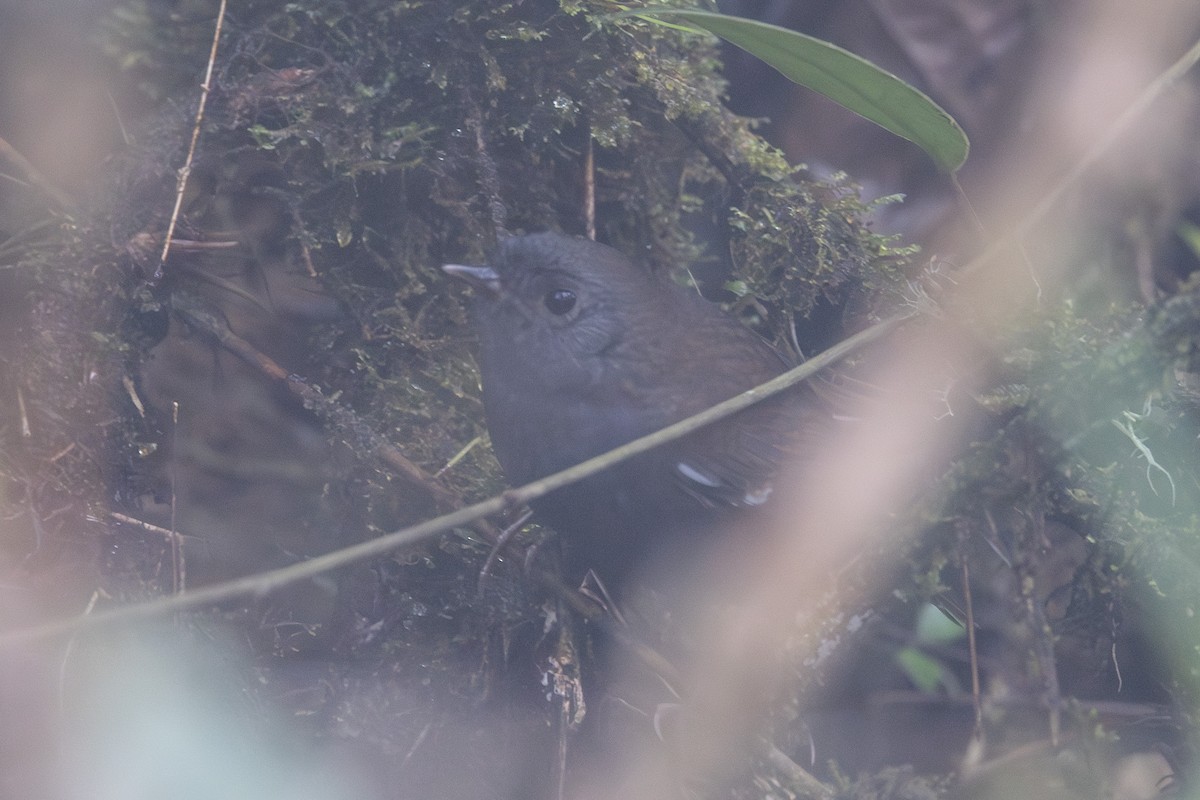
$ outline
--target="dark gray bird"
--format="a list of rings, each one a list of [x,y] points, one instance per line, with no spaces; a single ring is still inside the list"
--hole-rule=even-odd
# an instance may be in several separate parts
[[[517,486],[555,472],[703,410],[775,376],[788,367],[786,360],[758,335],[696,294],[635,264],[613,248],[584,239],[545,232],[503,240],[488,266],[445,265],[444,271],[476,287],[474,321],[481,339],[481,366],[487,423],[494,450],[510,482]],[[728,510],[763,505],[771,494],[771,479],[794,446],[812,407],[804,395],[775,396],[745,411],[543,498],[533,506],[538,517],[565,537],[568,570],[576,576],[591,567],[612,587],[647,560],[684,558],[701,543],[695,540]]]

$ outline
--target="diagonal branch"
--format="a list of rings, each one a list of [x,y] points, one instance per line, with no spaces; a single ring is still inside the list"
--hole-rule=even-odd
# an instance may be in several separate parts
[[[456,527],[466,526],[505,509],[524,505],[555,490],[595,474],[633,456],[679,438],[797,385],[870,343],[879,340],[912,317],[908,314],[889,318],[845,340],[786,373],[693,416],[552,475],[422,523],[302,562],[157,600],[0,633],[0,647],[59,636],[83,629],[142,621],[180,611],[214,605],[242,596],[264,596],[282,587],[425,540]]]

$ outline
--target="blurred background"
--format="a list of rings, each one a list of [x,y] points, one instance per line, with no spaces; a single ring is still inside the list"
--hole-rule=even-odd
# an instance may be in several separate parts
[[[971,139],[971,156],[953,181],[922,152],[717,40],[623,16],[611,2],[230,2],[197,152],[166,263],[159,261],[194,123],[219,4],[205,0],[6,1],[0,4],[0,785],[4,797],[276,796],[298,797],[1148,797],[1193,794],[1197,655],[1197,338],[1200,333],[1196,75],[1167,72],[1198,41],[1200,10],[1189,3],[896,0],[718,2],[721,11],[791,28],[842,46],[914,84],[953,115]],[[149,621],[17,639],[40,624],[136,604],[297,563],[423,520],[505,488],[486,441],[466,295],[439,271],[443,262],[482,263],[496,236],[498,199],[509,230],[588,230],[655,270],[682,271],[794,357],[811,356],[896,314],[917,310],[921,320],[855,354],[827,381],[840,424],[782,473],[777,507],[713,581],[668,604],[649,587],[631,602],[643,640],[674,662],[668,677],[531,578],[524,552],[550,549],[551,534],[532,525],[497,559],[487,530],[460,530],[268,592],[244,594]]]

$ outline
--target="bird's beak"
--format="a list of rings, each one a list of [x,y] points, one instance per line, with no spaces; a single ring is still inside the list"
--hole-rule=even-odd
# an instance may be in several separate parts
[[[497,272],[489,266],[469,266],[454,264],[446,264],[442,266],[444,272],[456,278],[463,280],[476,287],[484,290],[493,295],[499,295],[501,290],[500,278]]]

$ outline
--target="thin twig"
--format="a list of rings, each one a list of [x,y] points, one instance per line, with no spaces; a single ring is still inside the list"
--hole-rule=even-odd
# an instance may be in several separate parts
[[[595,216],[596,212],[595,197],[595,170],[594,141],[590,126],[587,126],[587,138],[584,169],[584,213],[586,237],[593,242],[596,238],[596,225]]]
[[[451,529],[466,526],[506,509],[522,506],[551,492],[609,468],[619,462],[679,438],[792,387],[873,342],[881,339],[910,318],[910,314],[887,319],[845,340],[786,373],[693,416],[549,476],[408,528],[298,563],[149,602],[117,608],[84,617],[73,617],[0,633],[0,647],[63,635],[81,628],[142,621],[183,610],[215,605],[242,596],[264,596],[285,586],[426,540]]]
[[[67,670],[68,664],[73,652],[76,638],[72,636],[66,643],[58,671],[58,679],[57,700],[60,713],[64,708],[66,692]],[[83,611],[84,616],[91,614],[100,598],[107,596],[102,589],[95,589]]]
[[[16,393],[20,423],[21,434],[24,439],[30,439],[33,435],[25,402],[22,388],[18,385],[16,388]]]
[[[1036,226],[1042,222],[1059,202],[1067,191],[1074,187],[1095,164],[1100,161],[1120,137],[1166,90],[1180,81],[1200,59],[1200,41],[1197,41],[1189,50],[1147,86],[1070,169],[1013,228],[1007,235],[999,237],[982,253],[973,259],[963,269],[961,274],[973,274],[996,257],[1015,240],[1019,242],[1028,236]]]
[[[168,539],[173,535],[179,535],[178,533],[171,530],[119,512],[111,511],[107,513],[111,519],[124,524],[134,525],[148,531],[162,535],[164,539]]]
[[[217,605],[235,598],[247,596],[265,596],[283,587],[347,565],[382,555],[393,550],[413,545],[452,528],[466,525],[479,518],[501,511],[507,504],[504,496],[499,496],[382,537],[283,568],[260,573],[144,603],[123,606],[85,616],[77,616],[53,621],[33,627],[9,631],[0,635],[0,647],[60,636],[85,628],[91,629],[121,623],[125,624],[154,619],[180,611]]]
[[[177,506],[176,465],[173,461],[170,470],[170,538],[172,558],[173,593],[178,594],[186,590],[186,570],[181,539],[177,526]],[[180,405],[178,401],[172,401],[172,454],[178,454],[178,434]]]
[[[113,112],[114,119],[119,127],[124,144],[128,147],[132,145],[134,141],[127,130],[122,118],[119,108],[113,95],[110,91],[105,90],[105,95]]]
[[[969,563],[965,555],[960,553],[963,592],[965,599],[965,626],[967,632],[972,689],[972,701],[974,713],[974,727],[973,738],[982,744],[984,733],[981,694],[980,672],[978,656],[971,584],[970,580]]]
[[[475,135],[476,161],[481,192],[486,200],[494,232],[497,238],[503,238],[507,233],[507,209],[501,198],[499,173],[488,149],[483,122],[482,111],[468,91],[466,101],[470,112],[465,122]]]
[[[822,800],[833,797],[835,793],[833,789],[822,782],[798,764],[775,745],[767,742],[767,757],[770,764],[777,770],[786,776],[803,791],[808,798],[818,798]]]
[[[409,459],[393,444],[372,430],[355,412],[327,396],[317,387],[310,384],[300,377],[289,372],[271,358],[231,331],[223,320],[198,308],[187,308],[177,305],[175,310],[190,326],[215,338],[220,345],[269,378],[280,382],[308,408],[326,419],[339,429],[351,433],[367,451],[382,461],[410,482],[428,492],[440,510],[458,507],[461,503],[461,498]],[[500,531],[482,519],[471,526],[493,544],[500,538]]]
[[[178,174],[177,189],[174,207],[169,221],[155,277],[161,277],[168,257],[172,240],[180,212],[187,183],[192,167],[202,124],[206,103],[210,92],[212,76],[217,53],[221,30],[226,9],[226,0],[221,0],[216,19],[211,47],[191,138],[185,161]]]
[[[492,568],[499,555],[510,543],[517,533],[522,529],[532,516],[532,510],[527,510],[501,532],[500,536],[494,543],[478,575],[478,592],[482,596],[486,580],[489,576]]]

